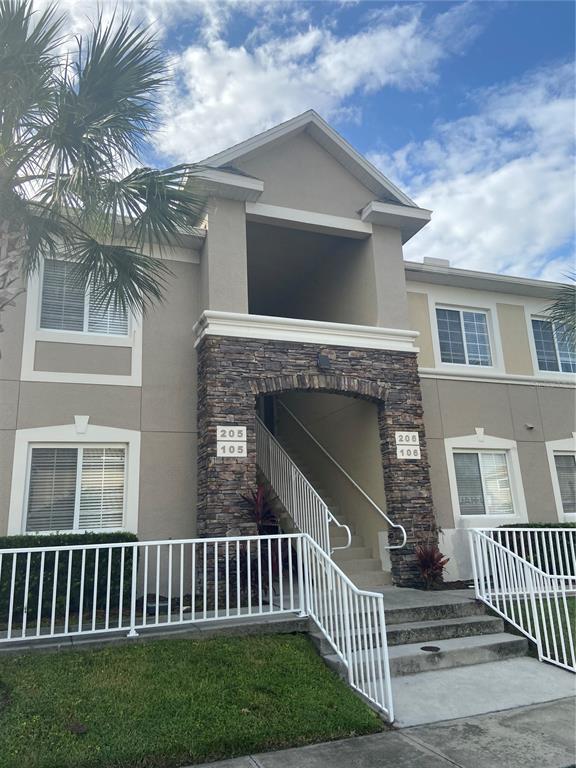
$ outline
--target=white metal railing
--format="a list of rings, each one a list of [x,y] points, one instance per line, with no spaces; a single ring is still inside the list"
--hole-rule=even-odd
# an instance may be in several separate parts
[[[278,404],[339,471],[356,490],[369,504],[377,513],[380,517],[384,519],[389,527],[395,529],[400,533],[401,539],[400,543],[385,546],[388,549],[398,549],[405,546],[407,539],[407,534],[405,528],[401,525],[392,521],[378,505],[349,474],[341,465],[296,416],[289,407],[279,400]]]
[[[479,529],[482,533],[521,557],[548,575],[555,576],[565,579],[576,588],[576,529],[566,528],[544,528],[515,527],[511,528],[483,528]]]
[[[383,595],[358,589],[308,534],[282,534],[278,535],[65,546],[0,550],[0,645],[26,641],[116,633],[133,636],[148,629],[165,629],[214,621],[224,622],[247,618],[266,619],[273,615],[292,614],[311,617],[346,667],[349,683],[382,711],[390,721],[393,717]]]
[[[140,629],[223,619],[289,613],[301,610],[302,600],[296,568],[302,560],[294,554],[292,544],[300,550],[301,542],[297,533],[280,535],[45,547],[0,550],[0,642],[122,631],[134,636]]]
[[[258,417],[256,423],[257,463],[299,531],[307,534],[328,554],[337,549],[344,549],[350,546],[352,539],[350,528],[340,523],[334,516],[326,504],[288,454]],[[337,526],[346,533],[347,540],[343,547],[332,547],[330,540],[330,524]]]
[[[349,684],[379,708],[390,722],[394,720],[383,595],[359,589],[317,544],[310,537],[304,537],[302,543],[305,585],[304,597],[306,612],[314,621],[333,648],[347,670]]]
[[[535,565],[523,556],[520,537],[509,535],[510,547],[506,545],[505,529],[473,529],[469,531],[475,587],[477,597],[533,641],[537,647],[539,659],[576,672],[575,632],[568,601],[574,600],[574,561],[560,559],[560,555],[569,554],[574,544],[573,538],[566,538],[567,548],[557,551],[555,559],[549,554],[547,571]],[[540,542],[545,543],[544,531],[540,529],[541,537]],[[514,533],[520,529],[507,529]],[[542,552],[541,561],[546,561]],[[550,541],[557,543],[554,536]]]

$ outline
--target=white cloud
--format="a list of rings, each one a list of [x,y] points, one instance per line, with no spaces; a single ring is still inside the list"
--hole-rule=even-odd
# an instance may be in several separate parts
[[[158,152],[177,160],[197,160],[258,133],[309,108],[315,108],[330,120],[358,115],[347,101],[355,94],[372,92],[391,87],[407,90],[427,87],[435,83],[439,64],[454,51],[453,39],[470,39],[478,30],[476,9],[464,3],[436,16],[433,23],[423,21],[421,5],[397,6],[394,12],[374,19],[361,30],[346,36],[337,36],[331,23],[313,26],[297,4],[267,4],[261,8],[265,17],[260,27],[268,31],[263,39],[257,28],[244,45],[230,45],[219,33],[188,47],[174,58],[175,84],[167,94],[164,106],[165,124],[155,140]],[[292,8],[291,26],[283,22],[281,34],[273,13],[287,15],[286,7]]]
[[[537,71],[514,83],[482,91],[475,96],[476,113],[463,119],[436,125],[429,140],[409,144],[391,155],[374,153],[370,158],[423,205],[434,210],[432,222],[406,246],[405,257],[418,260],[425,256],[449,258],[453,264],[475,269],[531,275],[555,280],[574,269],[574,255],[567,253],[574,237],[575,186],[574,167],[574,124],[575,120],[574,79],[571,65],[565,64]],[[562,248],[564,255],[550,258]]]

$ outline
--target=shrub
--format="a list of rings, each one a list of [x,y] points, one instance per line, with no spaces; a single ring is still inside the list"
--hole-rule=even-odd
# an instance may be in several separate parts
[[[445,567],[449,560],[440,550],[436,544],[422,544],[415,547],[415,553],[419,569],[422,577],[425,583],[426,588],[430,588],[442,582],[443,574]]]
[[[46,552],[43,558],[41,552],[22,552],[2,555],[2,566],[0,574],[0,624],[4,625],[8,620],[10,607],[11,588],[13,583],[12,620],[18,625],[27,607],[27,620],[37,619],[39,603],[43,620],[51,617],[53,599],[55,604],[55,619],[65,616],[67,603],[71,614],[78,612],[82,603],[83,611],[91,611],[96,601],[96,609],[105,609],[107,604],[112,612],[119,609],[121,596],[124,606],[130,593],[132,574],[132,553],[125,554],[123,568],[121,548],[111,550],[104,548],[99,550],[64,550],[57,552]],[[0,537],[0,553],[6,549],[21,549],[26,550],[52,547],[137,542],[137,537],[133,534],[122,532],[104,533],[31,535]],[[82,564],[84,560],[84,581],[82,586]],[[70,588],[68,593],[68,572],[70,572]]]

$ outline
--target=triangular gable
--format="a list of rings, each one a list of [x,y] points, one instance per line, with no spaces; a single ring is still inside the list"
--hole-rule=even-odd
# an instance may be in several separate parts
[[[413,201],[358,152],[312,109],[302,114],[234,146],[203,160],[202,164],[217,168],[232,166],[240,160],[245,160],[263,150],[270,150],[275,143],[281,142],[301,132],[307,133],[368,189],[374,193],[375,199],[388,201],[405,206],[418,207]]]

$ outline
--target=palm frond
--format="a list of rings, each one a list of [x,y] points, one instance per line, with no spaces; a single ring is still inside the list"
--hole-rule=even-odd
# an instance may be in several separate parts
[[[55,68],[58,64],[57,51],[64,23],[64,16],[58,15],[56,4],[51,4],[41,13],[35,13],[29,1],[0,0],[0,92],[2,96],[0,104],[0,129],[3,145],[8,146],[10,135],[15,134],[20,138],[31,126],[38,125],[51,106],[51,79]]]
[[[87,234],[76,236],[66,253],[67,257],[76,263],[75,272],[78,280],[91,283],[96,301],[106,307],[111,306],[136,313],[144,311],[153,302],[162,301],[166,279],[171,273],[165,262],[157,258],[145,254],[126,245],[104,244]]]
[[[85,200],[88,220],[100,235],[119,236],[133,240],[141,247],[154,242],[160,249],[169,242],[177,242],[180,235],[191,230],[202,219],[206,205],[206,195],[201,183],[190,183],[190,178],[201,169],[183,164],[166,169],[138,168],[122,179],[104,179],[91,187],[91,200]]]
[[[576,348],[576,274],[573,273],[567,276],[572,282],[558,289],[555,295],[552,303],[547,310],[547,314],[555,325],[557,335],[567,343]]]

